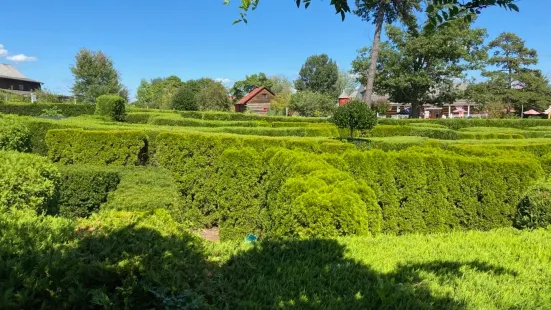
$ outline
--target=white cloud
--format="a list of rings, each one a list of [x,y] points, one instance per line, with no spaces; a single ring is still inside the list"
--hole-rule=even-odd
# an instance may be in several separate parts
[[[223,84],[227,84],[231,82],[233,80],[226,78],[217,78],[214,80]]]
[[[32,56],[27,56],[23,54],[17,54],[19,55],[9,56],[8,55],[7,59],[14,62],[28,62],[37,61],[37,58]]]
[[[2,44],[0,44],[0,57],[6,57],[8,55],[8,51],[6,50]]]

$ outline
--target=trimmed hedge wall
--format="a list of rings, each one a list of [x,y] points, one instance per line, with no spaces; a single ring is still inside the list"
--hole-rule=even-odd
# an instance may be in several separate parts
[[[49,149],[48,156],[54,162],[58,162],[62,164],[90,164],[113,165],[142,165],[147,162],[148,150],[148,137],[143,131],[88,131],[80,129],[61,129],[47,131],[46,140]]]
[[[28,151],[30,143],[30,136],[29,129],[22,123],[18,120],[12,117],[2,117],[0,114],[0,150]]]
[[[61,216],[69,218],[88,217],[93,212],[97,211],[102,203],[105,203],[109,192],[115,190],[119,182],[119,176],[117,172],[100,166],[60,166],[61,178],[60,186],[58,187],[57,196],[55,203],[56,210]]]
[[[495,228],[513,226],[517,205],[526,189],[544,174],[537,160],[529,159],[522,161],[506,157],[491,157],[483,158],[463,156],[434,148],[413,148],[398,152],[371,151],[367,152],[347,152],[344,157],[353,176],[358,180],[364,181],[375,191],[379,204],[382,208],[384,221],[383,232],[400,234],[407,233],[421,233],[444,232],[456,229],[477,229],[486,230]]]
[[[551,224],[551,182],[547,181],[538,183],[529,189],[522,198],[519,204],[515,225],[518,228],[523,229],[548,228]]]
[[[178,115],[172,116],[166,116],[163,115],[159,116],[155,116],[150,118],[148,122],[149,124],[158,125],[178,126],[193,127],[269,127],[269,123],[265,121],[214,121],[204,120],[189,118],[184,118]]]
[[[57,107],[61,112],[65,116],[70,117],[82,115],[94,115],[96,107],[92,104],[78,104],[56,103],[35,103],[33,104],[29,103],[5,103],[0,105],[0,113],[11,114],[23,115],[28,116],[40,116],[43,112],[43,110],[50,109]]]
[[[501,127],[518,128],[522,129],[530,127],[543,126],[551,126],[551,120],[543,119],[465,119],[434,119],[430,120],[418,119],[401,119],[381,118],[379,120],[379,124],[386,125],[399,125],[404,126],[413,123],[436,124],[441,125],[454,130],[471,127]]]
[[[328,118],[300,117],[295,117],[273,116],[264,116],[253,114],[242,113],[220,112],[189,111],[184,111],[179,113],[185,118],[191,118],[207,120],[234,121],[255,121],[262,120],[270,122],[298,122],[321,123],[328,123]]]

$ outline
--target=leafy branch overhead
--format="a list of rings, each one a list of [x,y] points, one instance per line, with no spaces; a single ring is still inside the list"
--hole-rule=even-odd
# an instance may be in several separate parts
[[[498,6],[505,9],[519,12],[518,6],[514,3],[519,1],[517,0],[432,0],[430,5],[427,6],[426,11],[428,17],[427,30],[433,29],[438,26],[445,25],[450,21],[460,17],[464,18],[470,22],[473,17],[481,13],[483,9],[493,6]],[[256,9],[259,4],[260,0],[241,0],[240,10],[240,18],[233,23],[243,22],[247,23],[246,17],[248,12]],[[349,3],[352,0],[331,0],[330,4],[335,8],[337,14],[341,15],[343,21],[347,15],[351,10]],[[312,0],[294,0],[299,9],[302,3],[306,9],[310,6]],[[224,5],[230,4],[231,0],[224,0]],[[379,0],[382,2],[388,2],[388,0]],[[357,5],[360,1],[356,0]]]

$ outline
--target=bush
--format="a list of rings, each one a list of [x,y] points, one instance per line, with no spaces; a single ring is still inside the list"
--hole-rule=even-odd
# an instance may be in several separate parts
[[[113,120],[118,121],[124,121],[126,113],[125,110],[125,106],[126,102],[125,99],[117,95],[101,95],[96,100],[96,109],[95,114],[97,115],[106,116]]]
[[[518,208],[518,212],[515,221],[515,225],[517,228],[524,229],[545,228],[551,225],[551,182],[540,182],[529,189],[520,202]]]
[[[96,107],[91,104],[86,104],[50,103],[7,103],[5,104],[0,104],[0,113],[11,114],[15,114],[25,116],[41,116],[44,110],[50,110],[54,108],[58,110],[60,114],[69,117],[84,115],[94,115]]]
[[[435,148],[411,148],[398,152],[386,153],[381,151],[359,152],[348,152],[343,156],[356,180],[363,180],[373,189],[382,209],[384,221],[383,232],[400,234],[409,233],[423,233],[444,232],[456,229],[474,229],[487,230],[495,228],[512,226],[518,204],[525,190],[544,173],[536,159],[527,158],[523,161],[507,156],[478,158],[480,157],[462,156]]]
[[[455,140],[459,139],[460,135],[459,133],[453,130],[445,128],[441,128],[432,126],[423,126],[417,125],[413,126],[407,125],[408,126],[392,125],[378,125],[369,132],[369,137],[382,137],[405,136],[414,136],[431,138],[435,139],[450,140]]]
[[[342,106],[340,106],[336,111],[331,120],[337,127],[350,129],[350,138],[354,138],[354,130],[371,130],[377,123],[377,116],[375,112],[369,108],[365,102],[358,100],[353,100]]]
[[[58,162],[62,164],[84,164],[117,165],[121,166],[130,165],[142,165],[147,162],[148,148],[148,137],[144,132],[138,131],[119,131],[115,130],[107,131],[88,131],[80,129],[65,129],[61,130],[49,130],[46,136],[46,142],[49,149],[48,156],[54,162]]]
[[[265,116],[253,114],[241,113],[230,112],[192,111],[187,111],[179,113],[185,118],[190,118],[208,120],[231,121],[256,121],[279,122],[296,122],[319,123],[326,123],[328,122],[327,118],[317,117],[297,117],[275,116]]]
[[[56,168],[45,159],[35,155],[13,152],[6,152],[0,151],[0,207],[4,210],[11,208],[23,209],[28,208],[40,212],[46,211],[54,196],[56,186],[59,180],[59,174]]]
[[[174,95],[171,101],[171,108],[175,110],[186,111],[195,111],[199,110],[199,105],[196,99],[196,93],[193,88],[186,83],[180,88],[178,90]]]
[[[107,201],[107,197],[108,193],[116,189],[119,179],[118,172],[95,166],[60,166],[61,178],[61,182],[58,191],[55,207],[60,215],[68,218],[87,217],[99,209],[100,205]]]
[[[213,127],[211,128],[220,127],[267,127],[270,125],[266,122],[262,121],[215,121],[201,120],[189,118],[183,118],[178,115],[161,115],[150,118],[149,123],[155,125],[181,126],[188,127]]]
[[[0,150],[6,150],[25,151],[29,149],[31,136],[27,127],[16,119],[11,117],[0,117]]]
[[[297,112],[302,116],[311,117],[328,116],[332,115],[336,108],[336,102],[331,96],[319,93],[308,91],[301,91],[291,96],[290,109],[293,111]]]

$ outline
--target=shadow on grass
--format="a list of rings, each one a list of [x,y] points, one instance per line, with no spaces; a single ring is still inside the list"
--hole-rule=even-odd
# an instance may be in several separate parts
[[[217,308],[236,309],[379,309],[466,309],[465,304],[450,297],[440,297],[434,296],[421,277],[420,272],[431,272],[440,278],[461,277],[463,266],[479,271],[500,274],[515,274],[505,269],[480,262],[465,263],[441,261],[400,266],[393,272],[387,274],[378,272],[353,260],[344,257],[344,247],[334,240],[305,240],[303,241],[265,241],[254,248],[231,258],[221,269],[220,286],[221,291],[214,297]]]
[[[390,273],[381,273],[344,256],[345,248],[335,240],[322,240],[318,239],[278,241],[265,240],[250,250],[238,253],[220,267],[208,262],[206,252],[198,238],[188,233],[162,234],[155,230],[130,226],[109,230],[98,225],[79,229],[49,230],[51,226],[41,227],[34,223],[1,230],[14,237],[4,239],[0,234],[0,309],[275,309],[465,309],[467,305],[448,296],[435,296],[423,279],[424,272],[428,272],[443,280],[461,278],[464,268],[495,274],[516,274],[508,270],[477,261],[466,263],[442,261],[402,265]]]

